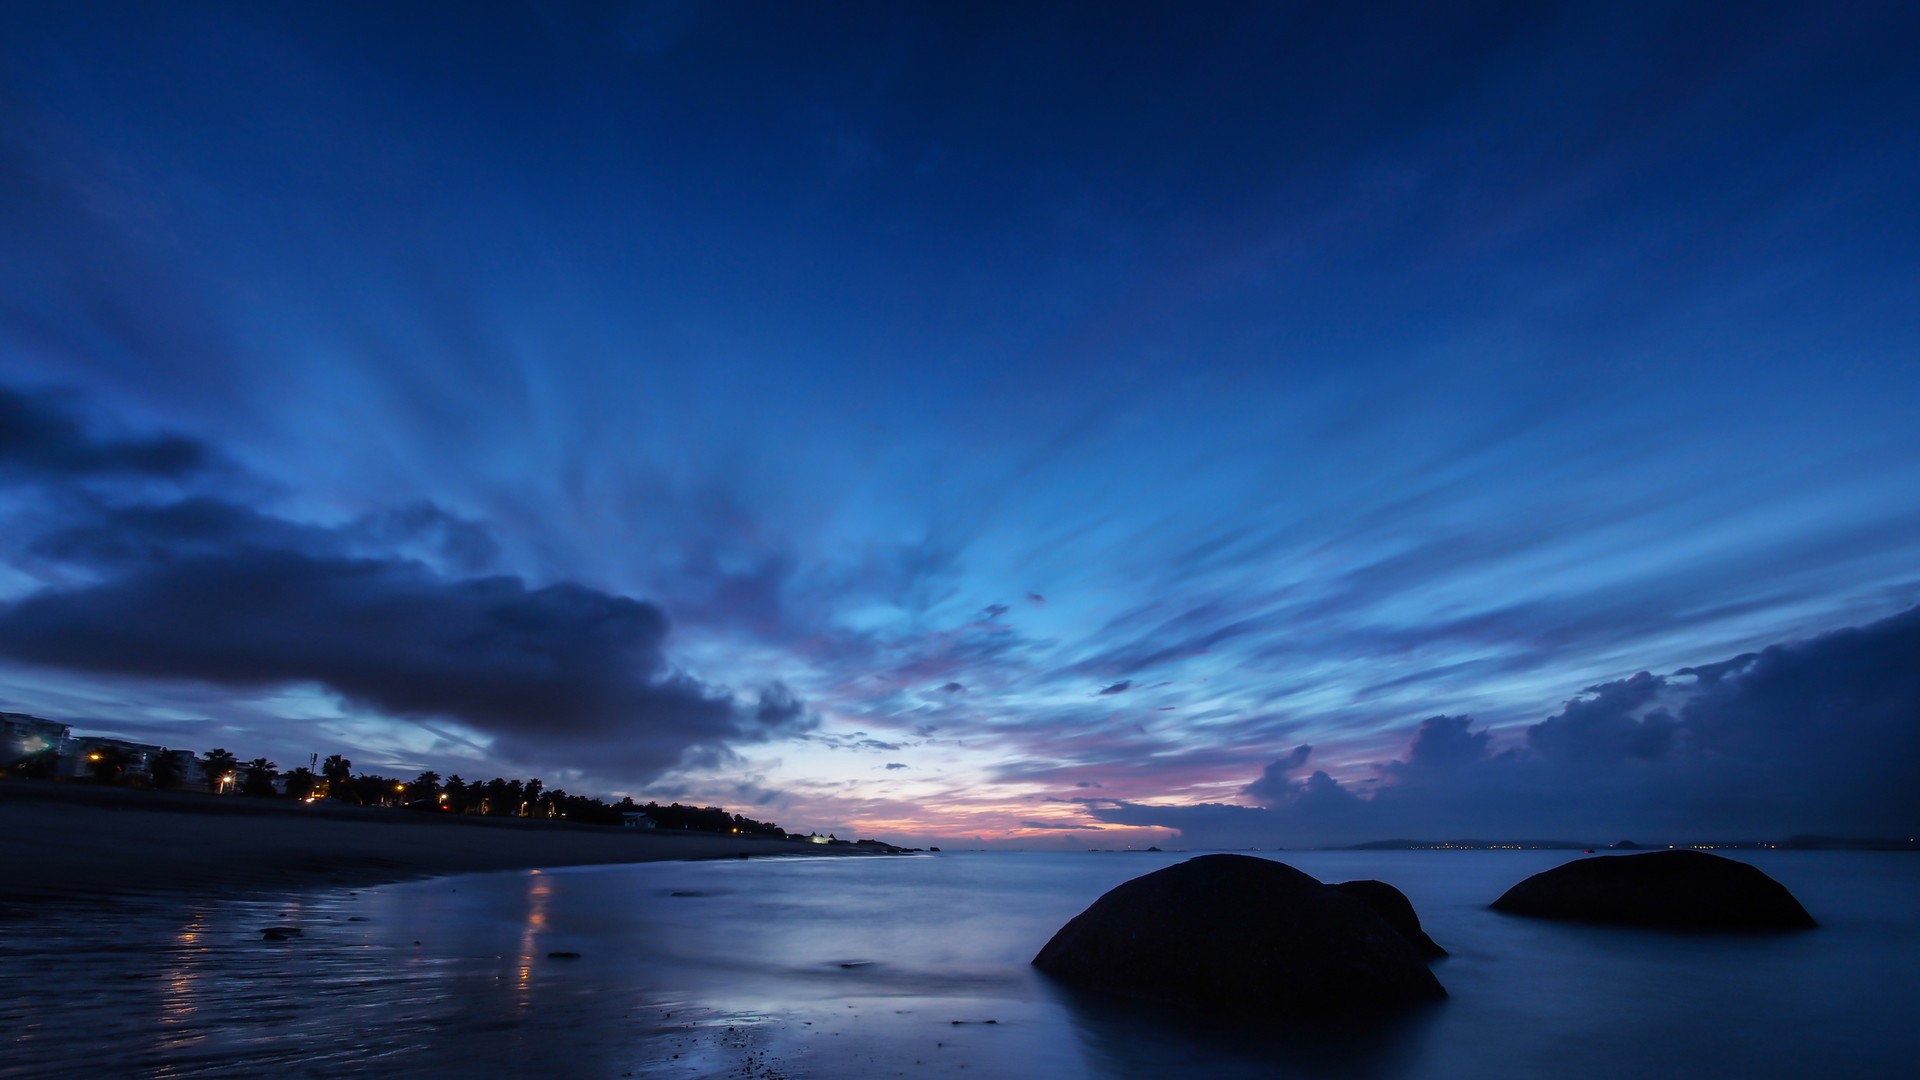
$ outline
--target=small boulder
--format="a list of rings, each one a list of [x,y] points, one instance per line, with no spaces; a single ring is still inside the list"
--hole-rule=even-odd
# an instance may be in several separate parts
[[[1332,887],[1364,902],[1423,955],[1430,959],[1445,957],[1450,954],[1425,933],[1415,910],[1405,894],[1388,883],[1371,879],[1360,879],[1337,884]]]
[[[1284,864],[1250,856],[1225,854],[1197,857],[1116,886],[1057,932],[1032,963],[1057,978],[1094,989],[1155,999],[1249,1010],[1313,1013],[1378,1009],[1445,997],[1445,991],[1427,968],[1419,951],[1366,902]]]
[[[1699,851],[1679,849],[1620,856],[1599,856],[1575,861],[1522,880],[1490,905],[1506,913],[1565,920],[1618,923],[1660,928],[1718,930],[1768,930],[1809,929],[1818,925],[1788,890],[1753,865]]]

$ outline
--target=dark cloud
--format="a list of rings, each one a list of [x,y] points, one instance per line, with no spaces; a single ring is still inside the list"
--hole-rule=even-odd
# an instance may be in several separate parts
[[[342,538],[326,530],[288,522],[231,502],[209,497],[192,497],[172,502],[75,509],[66,524],[34,539],[27,549],[38,558],[68,563],[111,574],[195,558],[217,559],[236,551],[297,551],[345,556],[347,550]]]
[[[1128,691],[1133,685],[1131,680],[1123,680],[1107,685],[1098,692],[1099,696],[1117,695]]]
[[[1053,821],[1029,820],[1018,821],[1018,827],[1023,829],[1052,831],[1087,830],[1095,830],[1098,826],[1080,823]]]
[[[962,683],[951,681],[939,687],[941,691],[949,694],[965,692],[967,688]]]
[[[53,395],[33,395],[0,386],[0,473],[41,478],[74,478],[99,475],[165,479],[182,477],[206,469],[214,457],[202,442],[174,435],[116,438],[96,435],[64,400]]]
[[[1047,602],[1046,597],[1038,593],[1032,592],[1026,593],[1026,600],[1031,604],[1035,606],[1045,606]]]
[[[500,557],[499,545],[489,529],[479,522],[456,515],[429,501],[417,500],[404,506],[367,513],[342,532],[356,546],[383,553],[416,553],[460,573],[480,573],[492,567]]]
[[[1643,671],[1628,679],[1587,687],[1583,697],[1569,702],[1560,714],[1527,730],[1528,748],[1543,758],[1554,761],[1592,765],[1629,759],[1651,761],[1663,758],[1672,750],[1681,724],[1662,704],[1671,687],[1667,679]]]
[[[1242,794],[1261,806],[1273,806],[1283,804],[1293,796],[1295,785],[1288,775],[1305,765],[1311,754],[1312,746],[1303,744],[1294,748],[1286,757],[1275,761],[1266,766],[1260,778],[1243,789]]]
[[[570,584],[533,589],[513,577],[447,580],[414,563],[242,548],[146,565],[99,585],[38,594],[0,609],[0,655],[47,666],[165,679],[189,679],[233,688],[316,683],[365,708],[395,716],[454,719],[496,738],[521,760],[556,762],[591,751],[643,772],[669,768],[691,749],[779,734],[805,726],[805,710],[784,687],[769,687],[752,709],[672,668],[663,654],[669,622],[655,605]]]
[[[1470,732],[1472,717],[1437,715],[1421,722],[1409,747],[1405,766],[1410,769],[1444,769],[1468,766],[1488,757],[1491,735],[1486,731]]]
[[[808,713],[803,702],[783,683],[777,681],[760,691],[754,713],[756,723],[767,730],[792,729],[802,727]]]
[[[884,766],[886,770],[891,771],[909,769],[908,765],[904,763],[894,762],[889,762]]]
[[[658,605],[570,583],[533,587],[517,577],[458,574],[494,560],[495,546],[486,528],[425,501],[365,515],[337,529],[297,523],[230,500],[203,495],[110,503],[78,486],[95,476],[173,477],[201,468],[212,456],[185,438],[122,439],[99,435],[47,401],[0,389],[0,466],[29,470],[49,495],[23,548],[39,564],[62,568],[55,584],[0,606],[0,658],[33,665],[245,690],[303,684],[320,686],[365,710],[422,722],[455,721],[492,740],[492,750],[509,760],[547,766],[613,768],[643,779],[678,764],[723,761],[730,745],[805,730],[817,721],[786,685],[772,682],[746,703],[677,669],[667,657],[668,617]]]
[[[1379,784],[1363,796],[1321,770],[1295,781],[1311,752],[1305,745],[1269,765],[1243,792],[1258,807],[1215,804],[1167,807],[1128,802],[1089,803],[1088,814],[1101,822],[1175,827],[1195,846],[1343,842],[1404,836],[1429,839],[1469,836],[1599,839],[1630,835],[1659,839],[1778,838],[1801,832],[1904,837],[1920,828],[1920,793],[1910,780],[1920,773],[1920,607],[1886,619],[1663,676],[1646,673],[1589,687],[1553,716],[1525,728],[1519,743],[1502,749],[1467,716],[1434,715],[1416,726],[1402,758],[1377,765]]]

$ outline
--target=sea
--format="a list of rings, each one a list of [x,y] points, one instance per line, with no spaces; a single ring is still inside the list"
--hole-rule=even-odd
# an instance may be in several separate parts
[[[1420,1078],[1913,1077],[1920,1069],[1920,857],[1908,853],[1737,851],[1798,895],[1821,925],[1809,933],[1700,936],[1530,920],[1491,912],[1486,905],[1520,879],[1580,856],[1565,851],[1315,851],[1266,853],[1328,882],[1377,877],[1407,893],[1432,937],[1452,953],[1433,967],[1450,998],[1391,1018],[1349,1024],[1266,1022],[1108,999],[1060,987],[1028,964],[1056,929],[1116,884],[1189,857],[1187,853],[954,853],[892,857],[775,858],[521,871],[242,900],[160,900],[33,911],[0,924],[0,1077],[591,1077],[731,1078],[948,1077],[1126,1078],[1341,1077]],[[270,941],[266,927],[298,929]]]

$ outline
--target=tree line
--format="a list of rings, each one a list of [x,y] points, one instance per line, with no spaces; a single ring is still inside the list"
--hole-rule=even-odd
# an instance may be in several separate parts
[[[323,760],[318,774],[304,767],[287,771],[275,792],[276,765],[262,758],[242,764],[222,747],[201,754],[201,771],[210,791],[236,784],[241,794],[263,796],[279,794],[296,799],[322,797],[355,805],[397,806],[417,810],[479,816],[560,819],[584,823],[620,825],[625,813],[643,812],[660,828],[781,837],[788,835],[779,825],[730,813],[722,808],[637,803],[629,796],[614,803],[549,787],[539,778],[468,781],[456,774],[445,777],[428,769],[411,780],[354,772],[351,761],[338,753]]]
[[[304,766],[284,771],[265,757],[244,761],[220,746],[197,755],[198,777],[189,776],[181,757],[169,752],[147,755],[144,777],[128,752],[109,745],[88,753],[87,769],[100,783],[138,783],[160,789],[177,789],[198,781],[207,791],[263,798],[328,799],[352,805],[397,807],[431,812],[494,817],[524,817],[612,825],[622,824],[624,813],[644,812],[658,828],[775,837],[790,835],[778,825],[727,812],[724,808],[636,802],[629,796],[614,803],[549,787],[539,778],[472,781],[427,770],[411,780],[354,772],[352,762],[338,753],[325,758],[317,772]],[[23,778],[53,775],[50,751],[31,762],[44,768],[10,768]]]

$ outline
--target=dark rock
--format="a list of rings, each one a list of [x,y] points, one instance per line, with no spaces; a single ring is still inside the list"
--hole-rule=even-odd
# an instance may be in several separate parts
[[[576,959],[581,958],[582,954],[576,951],[550,951],[547,955],[548,958],[557,959]]]
[[[1334,888],[1365,903],[1424,956],[1430,958],[1446,957],[1448,953],[1424,932],[1417,914],[1410,901],[1400,890],[1385,882],[1369,879],[1361,879],[1335,884]]]
[[[1491,905],[1493,909],[1514,914],[1567,920],[1620,923],[1661,928],[1746,930],[1805,929],[1818,925],[1787,889],[1755,867],[1738,861],[1694,850],[1664,850],[1635,855],[1584,858],[1535,875],[1515,885]]]
[[[1426,967],[1419,951],[1365,902],[1282,863],[1247,855],[1204,855],[1129,881],[1110,891],[1061,929],[1034,959],[1033,964],[1059,979],[1095,989],[1168,1001],[1264,1011],[1318,1012],[1367,1010],[1445,997],[1445,991]]]

